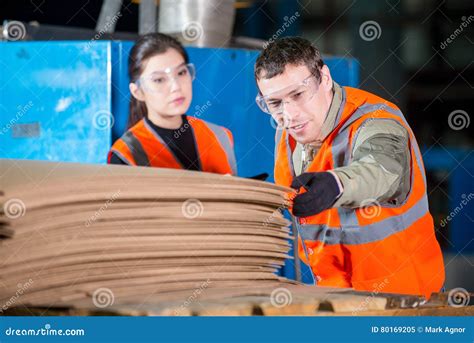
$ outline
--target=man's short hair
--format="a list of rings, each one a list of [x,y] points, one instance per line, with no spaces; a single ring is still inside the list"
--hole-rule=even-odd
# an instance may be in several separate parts
[[[320,52],[309,40],[299,37],[284,37],[276,40],[270,43],[260,54],[255,63],[254,75],[256,80],[265,79],[270,79],[283,73],[287,65],[296,65],[294,66],[306,65],[309,70],[319,81],[321,78],[321,69],[324,64]]]

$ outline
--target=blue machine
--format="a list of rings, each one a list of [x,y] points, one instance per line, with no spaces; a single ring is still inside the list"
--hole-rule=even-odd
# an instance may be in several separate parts
[[[112,96],[111,69],[111,43],[107,42],[84,43],[66,42],[10,42],[0,44],[0,63],[2,71],[0,75],[0,158],[30,159],[96,163],[103,163],[111,144]]]

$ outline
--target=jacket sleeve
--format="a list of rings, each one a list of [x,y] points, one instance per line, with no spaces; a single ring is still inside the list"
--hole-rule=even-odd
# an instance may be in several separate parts
[[[411,170],[410,144],[408,131],[398,122],[388,119],[372,119],[362,125],[356,137],[352,150],[352,162],[347,166],[337,168],[333,170],[343,185],[343,192],[333,207],[360,207],[375,201],[382,204],[398,205],[405,200],[410,190]]]

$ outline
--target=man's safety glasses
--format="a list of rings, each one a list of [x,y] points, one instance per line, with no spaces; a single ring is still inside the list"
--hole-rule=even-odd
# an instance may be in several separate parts
[[[263,96],[259,93],[256,98],[256,103],[262,111],[271,115],[279,122],[283,119],[284,106],[290,104],[298,106],[302,106],[308,102],[313,98],[319,87],[318,79],[314,75],[310,75],[298,84],[291,85],[273,93]]]

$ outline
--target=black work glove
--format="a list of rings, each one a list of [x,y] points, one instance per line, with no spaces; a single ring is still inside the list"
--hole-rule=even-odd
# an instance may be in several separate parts
[[[297,190],[301,187],[303,187],[308,191],[298,195],[294,198],[293,205],[293,215],[300,217],[305,217],[317,214],[329,208],[331,208],[341,194],[337,181],[334,175],[328,172],[318,172],[314,173],[304,173],[293,179],[291,187]]]
[[[268,178],[269,174],[267,173],[262,173],[254,176],[248,177],[245,178],[251,179],[264,181]]]

